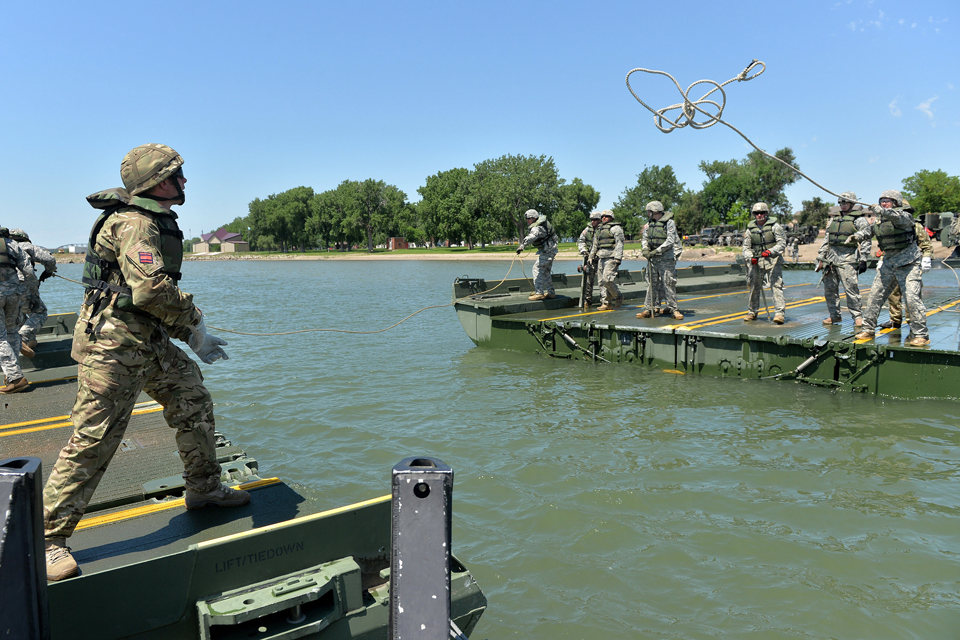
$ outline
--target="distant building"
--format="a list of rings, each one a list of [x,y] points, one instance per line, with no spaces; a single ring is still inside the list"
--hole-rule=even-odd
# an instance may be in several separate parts
[[[410,247],[403,237],[392,237],[388,239],[387,248],[390,250],[407,249]]]
[[[194,253],[225,252],[245,252],[249,251],[249,246],[248,242],[242,240],[241,233],[229,232],[222,227],[215,232],[201,235],[201,241],[194,245]]]

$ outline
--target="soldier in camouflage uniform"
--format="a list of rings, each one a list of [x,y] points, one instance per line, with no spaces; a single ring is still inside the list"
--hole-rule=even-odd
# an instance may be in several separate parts
[[[863,314],[862,331],[856,335],[856,339],[872,339],[881,307],[896,286],[900,285],[909,316],[911,335],[905,343],[909,346],[924,346],[930,343],[926,320],[926,309],[920,297],[922,286],[922,256],[918,243],[912,215],[902,209],[903,201],[899,191],[888,190],[881,193],[879,204],[871,207],[877,218],[872,226],[849,237],[848,243],[861,242],[875,235],[884,254],[882,262],[878,267],[868,303]]]
[[[933,244],[924,226],[916,221],[914,227],[917,240],[922,255],[921,262],[921,272],[927,272],[932,268]],[[888,300],[890,319],[878,326],[882,328],[893,328],[898,329],[902,326],[903,312],[901,301],[901,291],[899,283],[890,295]],[[903,209],[912,215],[915,214],[915,210],[906,199],[902,199]]]
[[[749,298],[749,307],[745,321],[756,321],[765,276],[768,277],[773,294],[775,311],[773,322],[782,325],[785,321],[785,302],[782,273],[783,255],[786,245],[786,235],[784,229],[773,217],[769,216],[769,206],[761,201],[752,206],[752,212],[755,217],[749,224],[744,234],[743,255],[748,264]]]
[[[869,237],[857,246],[846,245],[845,241],[850,235],[869,228],[869,223],[861,210],[853,210],[857,195],[852,192],[843,192],[839,199],[840,215],[832,218],[827,227],[824,240],[818,252],[818,259],[823,270],[824,295],[830,316],[822,321],[824,325],[840,324],[843,320],[840,308],[840,285],[841,281],[846,294],[847,308],[854,319],[855,326],[859,328],[862,324],[861,297],[859,289],[858,276],[866,271],[866,258],[870,255],[871,243]]]
[[[223,486],[215,448],[213,404],[196,363],[171,341],[171,337],[185,341],[205,364],[228,358],[222,347],[226,342],[207,333],[203,317],[190,295],[179,289],[183,237],[171,206],[184,203],[182,157],[166,145],[146,144],[129,151],[120,166],[124,187],[97,192],[86,199],[94,208],[102,211],[91,232],[83,278],[87,288],[74,335],[72,357],[79,363],[78,392],[72,414],[74,432],[54,466],[43,493],[48,580],[58,580],[76,575],[79,570],[66,545],[66,538],[72,534],[123,437],[136,400],[142,390],[161,405],[166,423],[174,429],[178,451],[184,466],[186,509],[196,509],[209,505],[236,506],[248,503],[250,494]]]
[[[597,260],[602,303],[597,311],[605,311],[613,309],[619,309],[623,301],[623,297],[615,282],[623,256],[624,234],[621,226],[615,222],[614,213],[610,210],[604,210],[601,215],[601,224],[597,229],[589,256],[590,262]]]
[[[18,243],[25,252],[35,271],[38,263],[44,265],[44,273],[37,278],[28,279],[24,278],[23,285],[24,289],[22,303],[22,309],[27,318],[19,330],[21,341],[20,353],[31,358],[35,356],[34,348],[37,344],[36,337],[36,332],[44,323],[48,316],[47,309],[39,295],[39,285],[48,278],[55,274],[57,269],[56,259],[43,248],[33,245],[25,231],[21,229],[13,229],[10,233],[11,237]]]
[[[0,252],[0,330],[0,363],[6,382],[0,389],[0,394],[16,393],[24,390],[28,385],[19,363],[18,356],[21,345],[19,330],[22,318],[21,308],[23,292],[21,277],[27,282],[36,280],[32,265],[26,253],[15,240],[11,239],[7,229],[0,226],[0,242],[4,248]]]
[[[516,252],[518,256],[527,246],[535,246],[538,250],[538,259],[533,268],[534,285],[535,291],[529,296],[530,300],[552,299],[556,297],[552,279],[552,264],[558,252],[559,237],[551,223],[534,209],[530,209],[525,212],[525,220],[529,228],[529,233],[521,242]]]
[[[646,271],[647,289],[643,311],[637,314],[637,319],[652,318],[658,303],[663,304],[663,312],[677,320],[682,320],[684,316],[679,312],[676,290],[677,279],[676,262],[676,249],[680,244],[675,223],[672,219],[672,212],[666,214],[660,201],[652,201],[646,205],[645,210],[650,219],[649,223],[644,226],[641,242],[641,252],[648,262],[648,267]]]
[[[593,261],[587,260],[593,245],[593,241],[596,227],[600,224],[601,218],[601,211],[593,211],[590,215],[590,220],[588,225],[581,233],[578,239],[577,245],[579,254],[585,259],[583,267],[584,289],[584,309],[588,309],[593,303],[593,291],[594,281],[598,266],[595,258]]]

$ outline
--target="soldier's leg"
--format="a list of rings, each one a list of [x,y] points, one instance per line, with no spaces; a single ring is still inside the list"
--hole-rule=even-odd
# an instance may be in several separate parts
[[[759,308],[760,300],[760,290],[762,286],[762,274],[758,265],[750,265],[748,272],[749,298],[748,309],[751,313],[756,314]]]
[[[594,262],[588,264],[591,271],[590,271],[589,275],[585,273],[583,277],[585,281],[584,290],[584,301],[593,304],[593,296],[594,282],[596,275],[597,264],[595,260]]]
[[[891,322],[898,325],[902,323],[903,313],[901,298],[902,292],[898,283],[889,296],[888,303]]]
[[[598,271],[601,302],[604,304],[612,304],[615,295],[612,291],[610,286],[612,282],[611,272],[613,267],[612,258],[600,258]]]
[[[863,318],[862,331],[874,332],[880,310],[895,285],[897,281],[891,269],[884,264],[878,271],[872,286],[867,304],[863,310]]]
[[[656,277],[652,263],[653,262],[648,262],[648,266],[645,270],[645,277],[647,284],[647,288],[644,303],[644,310],[653,313],[655,301],[657,295],[656,286]]]
[[[855,320],[862,317],[862,309],[857,270],[855,266],[845,263],[839,267],[839,276],[845,291],[847,308]]]
[[[19,362],[20,345],[19,326],[21,299],[20,294],[15,292],[8,293],[0,292],[0,345],[0,365],[8,386],[24,378]]]
[[[48,317],[48,312],[47,308],[39,296],[39,292],[31,287],[26,296],[26,301],[24,306],[27,316],[19,331],[22,342],[29,342],[35,339],[37,331],[46,321]]]
[[[147,381],[143,390],[163,407],[164,418],[169,426],[176,430],[176,438],[179,454],[184,466],[183,476],[186,488],[199,493],[207,493],[217,488],[220,483],[221,468],[217,461],[214,432],[215,428],[212,398],[204,386],[201,372],[197,364],[181,350],[169,343],[164,359],[165,370],[160,370]]]
[[[662,262],[661,281],[663,283],[664,295],[663,303],[666,308],[674,312],[678,311],[677,292],[676,294],[677,278],[676,265],[675,261],[670,260]]]
[[[539,294],[544,293],[542,286],[542,277],[541,275],[542,267],[539,254],[532,267],[532,276],[534,288],[534,293]]]
[[[782,275],[782,259],[777,259],[773,265],[769,272],[771,289],[773,293],[775,312],[781,314],[785,314],[785,306],[784,283]]]
[[[537,259],[538,274],[537,277],[537,290],[542,293],[555,294],[552,278],[552,265],[555,254],[551,254],[539,253]]]
[[[43,491],[45,538],[69,537],[84,513],[100,480],[122,439],[135,403],[143,384],[142,372],[118,365],[110,366],[101,365],[91,366],[79,365],[78,392],[71,417],[74,425],[74,433],[59,455]]]
[[[824,295],[829,315],[832,320],[836,320],[841,318],[841,314],[839,306],[840,300],[839,282],[840,280],[835,267],[831,266],[825,266],[826,270],[823,277]]]
[[[903,296],[903,304],[907,312],[907,320],[914,336],[924,338],[929,337],[926,319],[926,308],[921,298],[922,282],[922,270],[919,262],[902,267],[895,270],[898,282],[901,288]]]

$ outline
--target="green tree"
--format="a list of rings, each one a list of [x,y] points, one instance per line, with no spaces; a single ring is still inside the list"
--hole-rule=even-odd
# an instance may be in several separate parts
[[[810,200],[806,200],[802,201],[802,208],[798,222],[801,225],[813,225],[819,228],[823,228],[826,224],[831,206],[830,202],[823,201],[819,196],[815,196]]]
[[[701,195],[701,205],[705,216],[713,224],[730,221],[727,215],[738,201],[752,207],[755,202],[766,202],[774,215],[785,221],[792,213],[790,204],[784,193],[786,187],[800,179],[799,173],[758,151],[753,151],[743,160],[701,162],[699,167],[707,176]],[[775,157],[797,167],[796,159],[791,149],[787,147],[776,152]]]
[[[922,170],[903,180],[903,196],[908,199],[918,214],[950,212],[960,212],[960,177],[952,176],[941,170],[932,171]]]
[[[383,232],[388,229],[394,217],[405,205],[406,195],[394,185],[388,185],[382,180],[368,179],[355,184],[356,196],[347,212],[344,224],[351,225],[365,233],[368,251],[372,252],[374,248],[374,234]]]
[[[560,181],[553,158],[544,156],[520,156],[506,155],[494,160],[488,160],[475,165],[475,169],[482,175],[482,193],[489,198],[482,210],[491,213],[495,220],[505,227],[512,226],[520,240],[526,234],[524,214],[527,209],[534,209],[550,218],[558,210]]]
[[[559,188],[559,210],[555,213],[552,223],[557,230],[561,238],[577,238],[588,222],[590,213],[595,209],[601,198],[600,193],[590,185],[585,183],[579,178],[574,178],[570,184],[564,184],[562,179]]]
[[[681,195],[678,203],[673,207],[674,217],[681,239],[685,235],[698,234],[703,227],[709,226],[712,222],[704,211],[702,203],[702,193],[687,189]]]
[[[637,176],[637,184],[625,189],[613,206],[613,210],[626,233],[637,236],[646,222],[645,207],[648,202],[656,200],[662,203],[666,211],[671,210],[680,201],[685,185],[678,180],[670,164],[661,168],[657,164],[642,170]]]
[[[470,170],[463,168],[455,168],[427,177],[425,185],[417,189],[421,199],[419,208],[426,225],[437,238],[459,242],[461,238],[472,238],[474,229],[474,221],[470,211],[466,208],[466,200],[469,194],[469,186]]]

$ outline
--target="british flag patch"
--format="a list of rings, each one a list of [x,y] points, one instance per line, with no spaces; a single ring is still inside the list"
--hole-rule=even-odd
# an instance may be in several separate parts
[[[139,260],[141,264],[153,264],[154,260],[153,259],[153,254],[150,252],[139,252]]]

